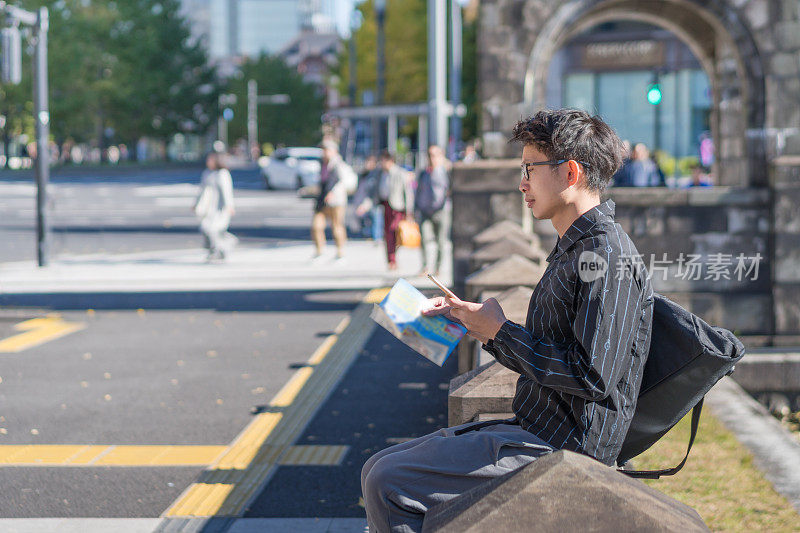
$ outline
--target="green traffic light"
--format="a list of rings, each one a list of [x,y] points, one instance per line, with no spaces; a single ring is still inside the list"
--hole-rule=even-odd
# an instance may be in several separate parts
[[[656,83],[657,84],[652,84],[648,87],[647,96],[647,101],[653,105],[659,105],[662,99],[662,94],[661,90],[660,85]]]

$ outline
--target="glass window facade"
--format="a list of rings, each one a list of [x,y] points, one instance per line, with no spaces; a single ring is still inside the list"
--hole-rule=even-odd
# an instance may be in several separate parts
[[[575,107],[599,114],[617,131],[621,138],[634,143],[642,142],[652,149],[657,148],[677,157],[698,156],[700,135],[710,130],[709,117],[712,101],[709,79],[687,46],[667,31],[650,25],[623,22],[607,24],[589,31],[569,43],[556,54],[551,63],[548,77],[547,102],[550,107]],[[651,105],[647,99],[648,87],[657,80],[663,97],[658,105]],[[645,50],[640,56],[626,56],[616,51]],[[598,49],[607,52],[606,58],[590,54]],[[639,43],[638,49],[630,46]]]
[[[683,157],[698,154],[700,135],[709,129],[708,118],[711,106],[710,88],[707,76],[702,70],[683,70],[660,75],[658,80],[662,94],[661,103],[656,106],[647,102],[648,87],[655,81],[653,71],[639,71],[566,74],[563,83],[563,106],[575,107],[599,114],[614,128],[622,139],[627,139],[633,144],[641,142],[652,148],[659,148],[671,154]]]

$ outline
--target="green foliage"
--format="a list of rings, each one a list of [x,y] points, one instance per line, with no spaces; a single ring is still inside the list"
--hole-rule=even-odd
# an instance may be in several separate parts
[[[467,108],[467,113],[463,120],[462,127],[462,139],[469,140],[478,137],[478,118],[480,114],[480,105],[477,99],[477,17],[468,17],[466,11],[463,20],[462,51],[463,62],[462,67],[462,101]]]
[[[675,174],[676,163],[680,176],[686,176],[691,174],[691,169],[693,165],[699,164],[699,159],[694,156],[688,156],[676,159],[676,158],[664,151],[658,150],[655,154],[655,159],[662,172],[667,176],[671,176]]]
[[[301,75],[294,69],[286,65],[282,59],[266,55],[246,61],[241,67],[241,76],[231,79],[225,92],[235,94],[237,98],[237,104],[232,107],[234,114],[233,120],[229,123],[229,139],[247,138],[247,82],[251,79],[257,81],[258,95],[288,94],[291,100],[289,104],[262,104],[258,106],[259,144],[267,142],[277,145],[316,145],[321,139],[320,118],[324,111],[324,100],[317,87],[304,81]]]
[[[71,137],[78,142],[98,141],[102,145],[106,132],[114,131],[113,140],[131,142],[142,136],[166,138],[177,132],[203,133],[216,119],[217,80],[214,70],[207,66],[207,54],[199,43],[191,43],[189,27],[179,14],[180,0],[30,0],[23,5],[27,9],[35,9],[42,5],[48,6],[50,14],[48,62],[52,135],[59,142]],[[19,88],[3,87],[5,106],[31,106],[30,68],[25,68],[23,83]]]
[[[386,42],[385,49],[385,103],[427,102],[427,2],[423,0],[388,0],[385,21]],[[361,105],[364,91],[376,91],[377,81],[377,25],[373,0],[368,0],[355,8],[361,12],[363,23],[355,33],[356,49],[356,70],[357,104]],[[477,135],[477,80],[476,47],[477,25],[475,17],[465,17],[463,22],[462,49],[463,62],[462,69],[462,101],[467,107],[467,114],[463,121],[463,138],[468,139]],[[349,63],[349,46],[344,46],[339,58],[337,74],[340,80],[339,91],[347,96],[350,78]]]
[[[385,24],[385,103],[398,103],[421,102],[427,100],[427,3],[423,0],[389,0],[386,7]],[[357,66],[356,79],[358,92],[357,101],[360,105],[365,89],[375,93],[377,86],[377,25],[374,7],[374,0],[368,0],[355,8],[362,13],[363,23],[355,34]],[[349,47],[345,46],[339,61],[338,75],[341,80],[340,91],[346,95],[349,82]]]

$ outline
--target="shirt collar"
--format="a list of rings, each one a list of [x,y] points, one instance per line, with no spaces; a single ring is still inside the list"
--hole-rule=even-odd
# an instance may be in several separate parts
[[[613,220],[615,213],[615,204],[613,200],[609,199],[592,208],[577,218],[558,241],[546,260],[549,263],[556,259],[570,248],[583,235],[599,222],[604,221]]]

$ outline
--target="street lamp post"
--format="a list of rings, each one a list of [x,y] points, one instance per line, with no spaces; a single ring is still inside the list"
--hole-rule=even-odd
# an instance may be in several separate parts
[[[361,23],[361,12],[354,8],[350,18],[350,32],[349,49],[349,85],[348,90],[350,106],[356,106],[357,92],[357,60],[356,37],[356,33],[360,27]]]
[[[451,14],[451,36],[450,73],[450,99],[453,107],[457,108],[461,102],[462,52],[462,25],[461,2],[458,0],[451,0],[450,4]],[[451,139],[449,153],[450,159],[453,160],[457,159],[458,153],[458,144],[461,139],[462,118],[459,114],[454,112],[451,116],[450,121],[450,135]]]
[[[254,145],[258,147],[258,131],[257,108],[258,104],[275,105],[285,105],[289,104],[291,100],[290,95],[286,94],[258,95],[258,89],[256,80],[250,79],[247,84],[247,111],[248,149],[250,161],[255,160],[252,149]]]
[[[231,107],[236,104],[237,98],[235,94],[220,94],[218,98],[218,105],[220,110],[220,117],[218,120],[218,135],[219,139],[224,145],[227,150],[228,145],[228,124],[233,117],[233,111]]]
[[[381,106],[384,102],[385,92],[385,26],[386,0],[376,0],[374,5],[377,25],[377,55],[376,62],[377,68],[376,91],[376,104]],[[373,119],[373,141],[379,151],[383,146],[383,119]]]
[[[37,207],[37,260],[40,267],[48,266],[49,261],[49,221],[47,215],[47,205],[48,201],[47,188],[49,181],[49,148],[48,144],[49,132],[48,85],[47,52],[47,34],[49,27],[49,13],[47,7],[41,7],[36,11],[27,11],[0,0],[0,10],[6,15],[6,21],[15,26],[21,23],[33,27],[32,39],[35,45],[33,68],[34,115],[37,144],[36,157]],[[12,53],[21,54],[21,50],[17,49]],[[3,54],[9,54],[9,50],[3,50]],[[16,79],[5,82],[20,82]]]
[[[445,0],[428,0],[428,94],[429,116],[429,137],[432,144],[436,144],[443,148],[446,147],[447,137],[446,88],[447,61],[446,56],[446,41],[445,37],[447,28],[445,16],[446,12],[446,5]]]

